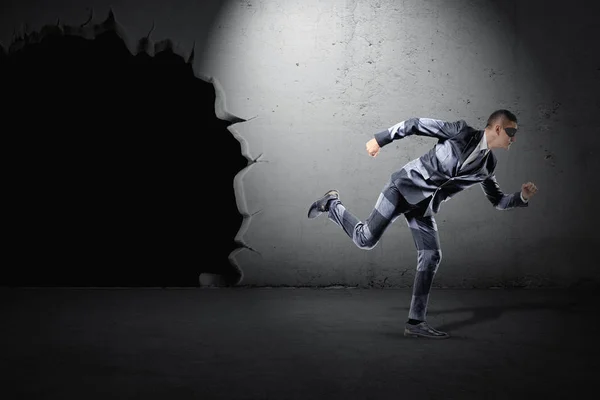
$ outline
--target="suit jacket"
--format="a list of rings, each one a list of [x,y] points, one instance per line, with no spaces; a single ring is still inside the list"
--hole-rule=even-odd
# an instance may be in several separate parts
[[[508,194],[502,193],[494,173],[497,161],[493,152],[482,153],[472,162],[460,170],[463,163],[479,144],[485,131],[471,128],[464,120],[449,122],[428,118],[412,118],[400,122],[384,131],[376,133],[374,136],[379,146],[383,147],[393,141],[412,135],[435,137],[438,141],[431,150],[420,157],[409,162],[392,174],[392,181],[410,204],[416,204],[430,197],[424,216],[439,212],[441,203],[448,200],[457,193],[478,183],[480,184],[486,197],[497,210],[506,210],[518,207],[527,207],[528,203],[522,201],[519,191]]]

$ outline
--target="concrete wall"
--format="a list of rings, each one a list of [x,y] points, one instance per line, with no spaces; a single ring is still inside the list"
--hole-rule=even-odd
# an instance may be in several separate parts
[[[169,38],[179,44],[181,52],[189,53],[195,41],[197,54],[194,66],[200,76],[212,77],[223,87],[227,111],[249,121],[230,126],[248,158],[255,161],[238,175],[235,183],[239,211],[247,216],[238,236],[248,247],[231,255],[244,274],[241,285],[354,285],[380,287],[412,285],[417,256],[409,229],[401,217],[387,232],[377,247],[370,251],[359,250],[339,228],[323,216],[315,220],[306,219],[308,205],[330,188],[337,188],[346,207],[362,219],[367,217],[391,173],[436,144],[433,138],[411,137],[387,146],[376,159],[367,156],[364,145],[375,133],[409,117],[429,117],[448,120],[464,119],[482,129],[489,114],[498,107],[515,111],[521,131],[510,151],[493,150],[498,158],[497,178],[504,192],[518,191],[522,183],[533,180],[540,189],[528,208],[501,212],[492,208],[478,185],[443,204],[437,219],[444,257],[433,285],[461,287],[565,285],[600,279],[593,251],[600,245],[594,201],[600,195],[594,172],[600,171],[598,158],[599,130],[596,120],[599,111],[600,57],[593,42],[599,13],[583,1],[551,4],[540,0],[521,2],[479,1],[357,0],[256,0],[209,2],[173,1],[168,3],[91,1],[75,5],[66,1],[23,1],[5,7],[0,14],[0,42],[8,44],[15,28],[18,32],[26,22],[32,31],[59,18],[67,24],[83,23],[92,7],[96,19],[105,19],[110,5],[133,43],[148,32],[154,23],[153,39]]]

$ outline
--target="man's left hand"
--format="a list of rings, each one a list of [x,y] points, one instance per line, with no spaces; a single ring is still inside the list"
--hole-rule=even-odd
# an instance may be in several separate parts
[[[533,196],[537,191],[537,188],[535,184],[531,182],[527,182],[522,185],[522,188],[521,193],[524,199],[527,200]]]

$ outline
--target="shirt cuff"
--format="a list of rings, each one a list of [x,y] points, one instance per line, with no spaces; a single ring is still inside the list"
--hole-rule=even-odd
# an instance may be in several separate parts
[[[520,192],[520,196],[522,201],[525,203],[529,202],[527,201],[529,200],[524,199],[522,193],[523,192]]]

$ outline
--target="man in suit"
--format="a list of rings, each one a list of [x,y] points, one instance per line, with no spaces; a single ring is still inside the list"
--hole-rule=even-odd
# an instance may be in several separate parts
[[[449,334],[432,328],[426,321],[427,304],[433,279],[442,258],[439,236],[434,215],[439,212],[441,202],[449,200],[453,195],[478,183],[489,201],[497,210],[507,210],[519,207],[527,207],[529,199],[537,192],[537,187],[531,182],[524,183],[519,192],[506,194],[501,191],[494,174],[497,160],[491,150],[495,148],[509,149],[516,139],[517,117],[509,111],[501,108],[490,115],[484,130],[474,129],[463,120],[449,122],[428,118],[413,118],[402,121],[377,134],[365,144],[369,156],[376,157],[382,147],[394,141],[413,135],[433,137],[439,140],[430,151],[420,157],[409,162],[399,170],[393,173],[381,192],[369,217],[363,222],[345,208],[336,189],[330,190],[309,207],[308,218],[314,218],[327,211],[328,218],[340,226],[360,249],[370,250],[375,247],[384,232],[402,213],[411,231],[418,254],[418,260],[408,320],[405,325],[404,336],[448,339]]]

